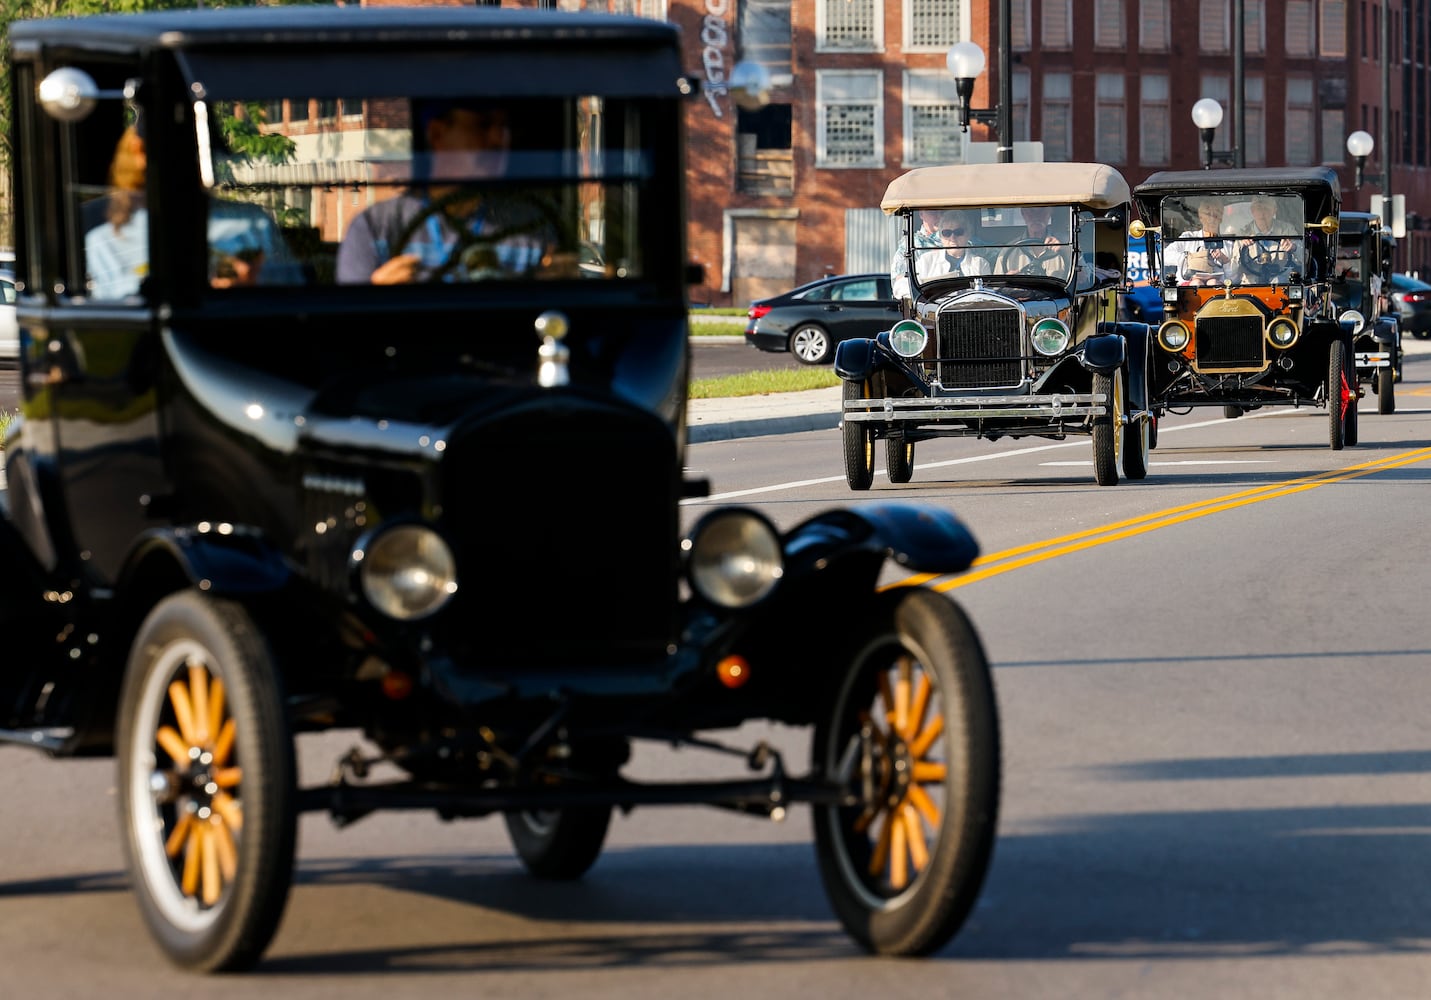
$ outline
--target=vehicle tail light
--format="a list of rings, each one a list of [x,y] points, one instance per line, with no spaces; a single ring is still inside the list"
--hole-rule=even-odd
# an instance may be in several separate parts
[[[748,318],[752,320],[757,320],[771,311],[772,306],[768,305],[754,304],[747,311]]]
[[[1411,303],[1417,303],[1431,300],[1431,292],[1418,292],[1407,292],[1404,296],[1404,301]]]

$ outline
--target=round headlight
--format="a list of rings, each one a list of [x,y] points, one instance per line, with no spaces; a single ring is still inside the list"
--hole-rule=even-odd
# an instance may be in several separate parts
[[[1339,319],[1342,326],[1348,328],[1353,335],[1359,333],[1365,324],[1365,318],[1363,314],[1357,310],[1353,309],[1348,309],[1342,313]]]
[[[1052,356],[1062,353],[1068,346],[1071,336],[1069,329],[1061,320],[1052,317],[1039,320],[1034,326],[1031,335],[1032,343],[1036,351],[1045,356]]]
[[[778,533],[768,519],[744,507],[717,510],[701,519],[683,545],[687,553],[689,581],[698,595],[716,605],[728,608],[744,607],[759,602],[773,590],[783,574],[783,554]]]
[[[1190,332],[1186,324],[1180,320],[1169,320],[1160,326],[1158,333],[1158,341],[1163,348],[1171,352],[1177,352],[1183,350],[1190,341]]]
[[[449,547],[434,530],[420,525],[399,525],[384,530],[355,549],[352,558],[358,569],[363,594],[370,604],[382,613],[398,620],[420,619],[439,610],[457,591],[455,559]]]
[[[1297,325],[1291,320],[1285,317],[1279,317],[1271,322],[1268,328],[1267,335],[1270,342],[1278,348],[1285,348],[1291,346],[1297,339],[1299,332]]]
[[[923,325],[913,320],[901,320],[890,330],[889,339],[891,347],[898,356],[909,358],[918,357],[923,351],[929,337]]]

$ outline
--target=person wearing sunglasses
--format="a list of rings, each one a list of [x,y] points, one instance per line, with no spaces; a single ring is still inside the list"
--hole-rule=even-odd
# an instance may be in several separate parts
[[[923,251],[916,263],[916,272],[921,282],[944,276],[972,276],[990,273],[989,261],[971,250],[970,223],[963,212],[950,210],[942,213],[936,234],[939,239],[940,250],[936,251]]]

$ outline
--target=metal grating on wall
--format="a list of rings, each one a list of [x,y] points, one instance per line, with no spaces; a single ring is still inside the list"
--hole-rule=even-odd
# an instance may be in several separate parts
[[[845,217],[845,273],[852,274],[888,271],[898,239],[898,217],[888,216],[878,208],[861,209],[847,209]]]

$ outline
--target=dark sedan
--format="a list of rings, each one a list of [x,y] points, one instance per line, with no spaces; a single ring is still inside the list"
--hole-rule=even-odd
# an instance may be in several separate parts
[[[814,365],[831,363],[837,343],[851,338],[871,338],[888,329],[900,319],[899,305],[892,295],[891,278],[886,274],[875,273],[832,277],[811,282],[780,295],[752,302],[747,314],[746,342],[764,351],[792,353],[800,363]]]
[[[1392,275],[1390,296],[1397,314],[1401,331],[1420,339],[1431,337],[1431,284],[1400,273]]]

